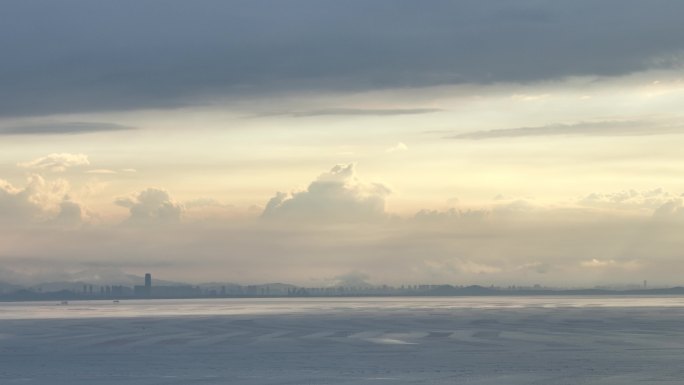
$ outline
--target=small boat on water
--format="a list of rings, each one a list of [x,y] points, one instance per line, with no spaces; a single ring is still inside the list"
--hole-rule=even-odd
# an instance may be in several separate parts
[[[115,303],[119,303],[121,301],[117,300],[114,300],[111,302]]]
[[[64,300],[65,301],[61,301],[60,304],[61,305],[68,305],[68,301]]]

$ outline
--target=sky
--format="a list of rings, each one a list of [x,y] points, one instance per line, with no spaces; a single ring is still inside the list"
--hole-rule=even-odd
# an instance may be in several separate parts
[[[589,0],[332,1],[324,0],[262,1],[7,1],[0,8],[0,281],[25,282],[54,279],[67,271],[111,269],[187,282],[288,283],[323,287],[362,280],[378,284],[430,283],[575,287],[634,284],[683,285],[684,251],[684,168],[682,106],[684,99],[684,3],[677,0]]]

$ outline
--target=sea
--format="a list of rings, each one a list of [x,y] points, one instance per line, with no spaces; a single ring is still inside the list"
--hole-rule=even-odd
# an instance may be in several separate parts
[[[0,303],[0,384],[325,384],[684,384],[684,296],[545,296],[493,297],[287,298],[89,301]]]

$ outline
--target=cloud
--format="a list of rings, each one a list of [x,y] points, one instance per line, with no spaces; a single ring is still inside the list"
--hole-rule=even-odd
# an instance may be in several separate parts
[[[70,185],[68,181],[64,179],[57,179],[50,181],[45,179],[39,175],[31,175],[29,178],[29,182],[25,189],[25,190],[29,195],[29,199],[42,208],[47,211],[54,211],[63,200],[68,199],[68,194],[70,190]]]
[[[503,138],[510,138],[540,136],[641,136],[665,134],[680,133],[684,133],[684,126],[677,126],[662,124],[655,122],[629,121],[603,121],[601,122],[584,122],[572,124],[558,124],[530,127],[511,128],[469,132],[445,137],[448,139],[464,139],[477,140]]]
[[[500,273],[503,269],[501,267],[484,264],[471,261],[460,261],[457,265],[459,270],[463,273],[468,274],[478,274],[483,275],[496,273]]]
[[[39,175],[33,175],[29,177],[27,185],[23,188],[18,188],[6,181],[0,179],[0,222],[14,223],[19,222],[43,222],[57,218],[61,219],[68,219],[71,224],[82,219],[80,205],[69,198],[68,193],[70,188],[68,183],[64,180],[47,181]],[[78,218],[75,217],[78,210]]]
[[[66,198],[60,203],[59,212],[57,216],[55,217],[54,222],[61,225],[72,226],[78,225],[83,222],[84,217],[84,213],[81,205],[77,203],[72,201],[68,197],[64,197]]]
[[[280,202],[293,202],[280,212],[277,205],[271,212],[278,220],[240,218],[211,221],[177,220],[189,215],[164,190],[148,189],[118,201],[143,225],[136,227],[110,226],[105,223],[79,227],[69,232],[34,226],[18,226],[11,219],[0,234],[2,267],[12,268],[14,261],[39,261],[36,265],[99,266],[115,266],[136,271],[153,266],[155,276],[184,281],[232,280],[245,283],[282,281],[305,285],[314,281],[321,285],[321,277],[335,277],[338,282],[370,281],[374,283],[411,284],[433,283],[502,285],[538,283],[553,287],[638,282],[645,277],[652,281],[677,283],[684,263],[681,259],[683,221],[657,221],[649,215],[612,216],[588,210],[570,211],[535,208],[532,221],[527,214],[512,210],[503,217],[491,207],[487,210],[423,210],[413,218],[402,220],[374,220],[389,216],[384,210],[371,210],[375,215],[363,222],[340,215],[343,210],[358,212],[360,198],[337,199],[355,190],[355,185],[369,186],[350,177],[354,172],[349,165],[341,165],[312,182],[312,191],[331,190],[336,194],[303,191],[285,196]],[[55,195],[50,218],[78,218],[79,209],[69,204],[70,199]],[[26,189],[2,183],[3,190],[13,196]],[[312,201],[323,202],[338,209],[319,211]],[[170,217],[174,226],[158,226]],[[41,182],[34,182],[42,191]]]
[[[326,109],[321,109],[304,111],[282,112],[276,112],[263,114],[260,116],[286,115],[296,117],[334,116],[388,116],[407,115],[428,114],[442,111],[441,109],[429,108],[407,108],[385,109],[350,108],[328,108]]]
[[[473,209],[465,210],[458,210],[454,208],[451,208],[444,211],[424,209],[420,210],[414,215],[413,219],[420,222],[445,222],[457,220],[464,220],[471,219],[478,220],[486,218],[491,214],[490,211],[482,209],[478,210]]]
[[[122,173],[127,173],[129,174],[138,172],[136,171],[138,170],[131,168],[127,168],[118,170],[106,169],[103,168],[99,169],[93,169],[85,171],[86,174],[95,174],[108,175],[106,174],[112,175]]]
[[[117,171],[112,170],[108,169],[94,169],[86,171],[87,174],[117,174]]]
[[[432,1],[429,7],[411,2],[353,0],[349,1],[239,2],[168,0],[162,8],[155,3],[123,0],[114,5],[100,2],[76,1],[63,4],[47,0],[35,2],[11,2],[0,15],[0,31],[3,59],[0,65],[3,86],[0,90],[0,116],[41,115],[95,111],[180,107],[219,97],[240,97],[298,91],[349,91],[462,83],[526,82],[586,75],[617,76],[653,68],[670,68],[681,65],[683,24],[678,16],[684,13],[684,3],[678,0],[662,0],[655,6],[636,0],[541,2],[536,0],[506,1]],[[41,30],[31,28],[18,20],[32,20]]]
[[[182,206],[184,210],[183,217],[186,221],[190,221],[207,223],[227,221],[228,222],[236,220],[238,218],[253,219],[262,211],[261,209],[256,212],[250,212],[244,208],[240,208],[232,204],[226,203],[213,198],[202,197],[182,202]]]
[[[654,210],[653,215],[654,217],[659,219],[678,218],[684,218],[684,200],[681,197],[668,200]]]
[[[128,208],[130,212],[129,220],[135,222],[177,222],[180,220],[184,210],[183,206],[173,201],[168,192],[164,190],[155,188],[148,188],[131,197],[120,198],[115,201],[117,205]]]
[[[588,209],[574,201],[561,208],[537,205],[511,198],[492,202],[480,209],[461,200],[458,207],[444,210],[420,210],[412,217],[397,219],[384,208],[390,192],[383,185],[370,183],[358,175],[353,164],[337,165],[316,178],[302,191],[277,194],[260,213],[247,214],[204,217],[206,213],[222,210],[223,202],[208,198],[178,203],[165,190],[149,188],[116,201],[130,217],[124,226],[110,225],[111,221],[93,223],[91,213],[71,197],[69,184],[64,180],[47,180],[35,174],[22,186],[0,181],[0,264],[11,268],[14,261],[40,261],[37,266],[82,265],[116,266],[134,270],[153,266],[155,276],[188,281],[222,279],[246,283],[278,281],[306,284],[316,277],[332,277],[327,282],[404,284],[434,283],[503,285],[539,283],[554,286],[570,286],[641,281],[676,282],[684,263],[681,259],[683,220],[659,220],[659,215],[681,219],[682,197],[661,189],[595,194],[590,204],[640,206],[638,215],[620,215]]]
[[[332,286],[341,287],[368,287],[373,286],[367,281],[370,279],[369,275],[359,271],[353,271],[348,273],[336,276],[332,281]]]
[[[592,193],[587,195],[579,201],[580,205],[588,207],[618,209],[638,209],[652,210],[663,206],[668,202],[672,202],[675,197],[672,193],[666,191],[661,188],[641,191],[633,189],[610,193]]]
[[[37,203],[32,200],[32,189],[30,186],[23,189],[16,188],[6,181],[0,179],[0,220],[23,220],[35,217],[43,210]]]
[[[400,142],[395,145],[391,147],[386,149],[385,152],[390,153],[397,152],[406,151],[409,149],[408,148],[404,143]]]
[[[594,258],[586,261],[579,262],[581,266],[586,268],[601,269],[609,268],[618,269],[631,270],[635,270],[639,268],[639,262],[631,260],[625,261],[618,261],[614,259],[598,259]]]
[[[47,170],[55,172],[63,172],[72,167],[89,165],[88,155],[82,154],[58,153],[54,153],[27,162],[19,163],[18,166],[23,168]]]
[[[342,164],[334,167],[328,172],[322,174],[310,184],[307,190],[288,194],[279,192],[269,200],[262,214],[262,218],[273,218],[303,220],[317,220],[347,222],[370,221],[386,218],[385,205],[385,197],[390,194],[390,190],[384,185],[377,183],[362,183],[356,176],[354,164]]]
[[[202,208],[234,208],[234,205],[223,203],[215,199],[211,198],[198,198],[184,202],[183,206],[187,209]]]
[[[588,261],[583,261],[579,264],[584,267],[590,267],[597,268],[609,266],[617,264],[616,263],[616,261],[611,259],[612,260],[599,260],[594,258]]]
[[[500,203],[495,205],[492,210],[494,214],[501,216],[513,216],[531,213],[542,209],[529,201],[524,199],[515,199],[504,203]]]
[[[63,134],[80,134],[98,132],[119,131],[132,130],[136,128],[112,123],[94,122],[49,122],[47,123],[38,123],[7,126],[0,126],[0,135],[22,135]]]

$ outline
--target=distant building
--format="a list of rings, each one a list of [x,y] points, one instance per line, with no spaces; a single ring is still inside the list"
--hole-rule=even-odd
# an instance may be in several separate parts
[[[183,298],[196,297],[202,295],[201,289],[199,287],[195,287],[188,285],[184,285],[180,286],[154,286],[154,296],[157,298]]]
[[[111,295],[114,296],[123,296],[130,295],[131,291],[130,287],[126,287],[121,285],[113,285],[115,286],[111,286]]]
[[[140,285],[138,285],[134,286],[134,294],[135,296],[144,297],[150,297],[152,293],[152,281],[151,274],[146,272],[145,277],[144,286]]]

